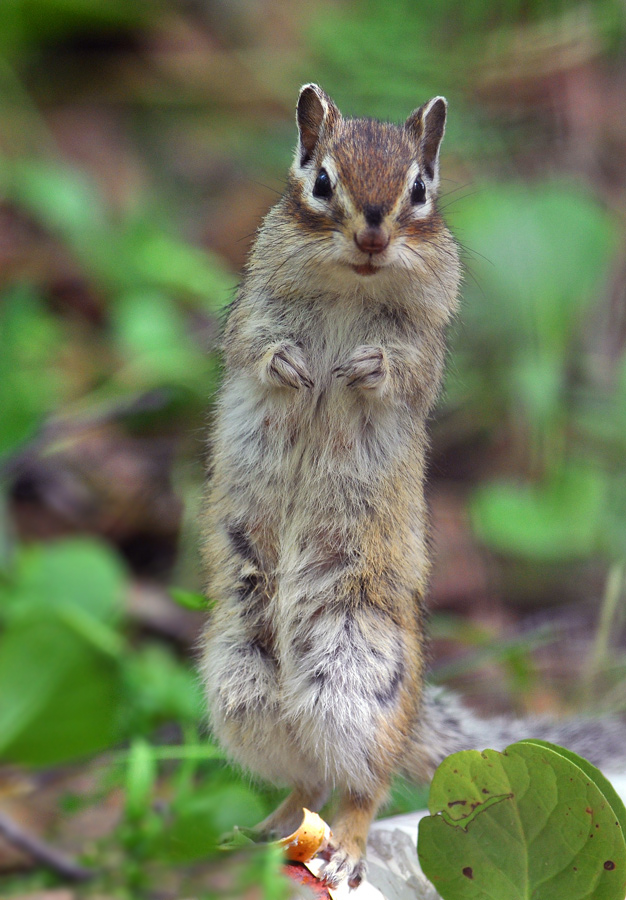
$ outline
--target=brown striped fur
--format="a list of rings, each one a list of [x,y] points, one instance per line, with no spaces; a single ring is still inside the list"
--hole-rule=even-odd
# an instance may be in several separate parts
[[[214,733],[238,764],[274,783],[291,785],[294,794],[262,825],[262,832],[290,832],[299,819],[302,805],[318,809],[334,787],[341,793],[325,874],[328,884],[361,880],[368,825],[386,793],[392,773],[420,756],[411,744],[420,724],[424,660],[422,606],[428,578],[427,519],[423,493],[427,416],[437,397],[445,355],[445,328],[456,308],[460,272],[456,246],[437,211],[438,155],[446,104],[438,97],[402,125],[344,118],[319,87],[304,86],[298,104],[299,143],[285,194],[261,227],[224,335],[225,373],[213,435],[212,468],[205,513],[205,555],[214,610],[206,631],[203,666]],[[332,181],[332,197],[315,198],[312,188],[322,166]],[[411,202],[412,185],[421,176],[426,186],[426,203]],[[364,253],[358,244],[384,248]],[[422,776],[430,774],[425,752]]]

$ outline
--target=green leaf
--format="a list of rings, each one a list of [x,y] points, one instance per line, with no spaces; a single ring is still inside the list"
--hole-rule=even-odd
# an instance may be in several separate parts
[[[22,551],[14,571],[0,587],[0,607],[5,625],[0,637],[0,757],[13,762],[47,764],[69,761],[110,746],[120,738],[122,639],[112,626],[117,618],[123,585],[123,575],[117,560],[106,548],[88,540],[73,540],[40,547],[35,545]]]
[[[157,766],[152,747],[145,740],[138,739],[133,742],[129,752],[126,780],[126,814],[131,819],[141,819],[150,808],[153,789],[157,778]]]
[[[606,478],[602,472],[579,466],[570,466],[542,486],[521,486],[504,483],[487,484],[476,491],[471,502],[472,523],[479,537],[500,552],[523,558],[546,562],[587,557],[597,549],[601,533],[601,527],[607,494]]]
[[[220,836],[233,826],[234,820],[240,827],[253,826],[263,818],[265,813],[264,807],[258,796],[249,788],[242,784],[232,784],[216,787],[212,785],[188,798],[174,810],[175,818],[166,836],[163,851],[171,861],[182,862],[201,858],[217,850]]]
[[[216,255],[177,240],[152,227],[129,229],[127,233],[127,249],[136,277],[139,281],[157,288],[187,293],[203,300],[203,305],[209,310],[218,312],[226,303],[237,282]]]
[[[185,608],[194,611],[207,611],[210,607],[210,601],[202,594],[178,588],[172,587],[169,592],[172,598],[176,603]]]
[[[220,850],[227,851],[234,851],[249,848],[259,842],[254,829],[250,828],[235,826],[232,831],[225,834],[219,839],[218,846]]]
[[[124,649],[124,640],[114,629],[105,624],[89,612],[77,606],[66,605],[59,607],[57,612],[59,619],[64,623],[76,634],[98,651],[117,660],[121,659]]]
[[[554,751],[574,764],[595,783],[609,803],[618,820],[623,833],[626,838],[626,808],[623,801],[609,780],[599,770],[583,757],[566,748],[558,746],[542,740],[534,739],[525,739],[516,743],[533,745]]]
[[[76,169],[34,159],[22,159],[10,162],[4,158],[0,165],[0,185],[5,193],[36,217],[38,221],[60,236],[69,238],[84,247],[86,239],[103,230],[106,223],[105,211],[94,186],[88,177]]]
[[[17,562],[16,572],[8,585],[0,588],[0,608],[9,618],[33,614],[77,610],[101,622],[114,622],[120,612],[124,580],[123,570],[115,555],[103,545],[89,539],[79,538],[47,545],[35,545],[23,548]]]
[[[51,232],[69,243],[84,265],[110,288],[130,292],[162,291],[186,296],[196,307],[209,312],[219,311],[228,301],[237,281],[218,256],[167,234],[161,222],[166,216],[152,217],[145,213],[140,217],[128,214],[122,224],[116,221],[91,178],[76,169],[35,159],[8,160],[0,158],[0,193],[25,209]]]
[[[566,182],[546,181],[537,184],[519,183],[484,183],[475,186],[473,195],[465,197],[450,210],[450,224],[462,244],[468,248],[468,268],[471,275],[464,291],[463,317],[466,324],[458,333],[456,359],[462,366],[461,378],[465,381],[465,371],[476,381],[476,370],[483,374],[482,393],[475,401],[478,415],[508,407],[518,419],[520,407],[527,421],[549,429],[567,406],[572,367],[589,308],[602,290],[618,240],[617,223],[591,195]]]
[[[520,351],[517,359],[512,362],[510,373],[511,387],[523,403],[530,420],[549,427],[556,413],[562,407],[565,378],[564,362],[560,353],[546,352],[538,356],[530,347],[527,353]]]
[[[467,305],[467,314],[472,318],[478,317],[489,333],[511,336],[512,344],[502,342],[503,352],[510,353],[512,348],[527,347],[529,338],[538,340],[540,349],[549,349],[553,353],[562,353],[569,341],[582,313],[595,296],[594,291],[605,271],[617,241],[616,223],[589,195],[570,185],[550,181],[535,185],[486,183],[479,186],[480,190],[457,206],[452,221],[462,240],[486,258],[472,263],[480,282],[480,292],[470,288],[473,303]]]
[[[623,900],[626,890],[626,843],[620,822],[621,812],[613,809],[604,789],[607,783],[592,765],[553,745],[532,741],[510,745],[502,754],[492,750],[459,752],[445,759],[434,775],[429,802],[430,816],[420,822],[418,851],[421,867],[445,900]]]
[[[0,638],[0,758],[10,762],[43,765],[73,760],[111,746],[119,737],[118,725],[120,696],[119,668],[108,658],[96,653],[53,615],[39,613],[21,616],[10,624]]]
[[[199,390],[206,396],[207,385],[212,381],[210,355],[192,340],[183,312],[168,296],[151,289],[128,292],[120,297],[113,311],[113,322],[116,340],[122,355],[128,361],[117,377],[127,385],[141,386],[145,389],[166,385],[180,385]]]

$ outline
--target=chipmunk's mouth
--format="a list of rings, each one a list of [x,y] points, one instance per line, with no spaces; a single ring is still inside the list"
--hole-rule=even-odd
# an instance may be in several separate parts
[[[368,261],[367,263],[359,265],[352,265],[353,269],[357,274],[365,276],[369,276],[377,274],[381,267],[372,265],[372,263]]]

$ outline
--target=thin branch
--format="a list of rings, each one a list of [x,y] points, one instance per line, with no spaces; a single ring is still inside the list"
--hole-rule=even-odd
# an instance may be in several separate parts
[[[95,871],[82,867],[20,827],[10,818],[0,811],[0,835],[15,848],[27,854],[37,863],[50,869],[67,880],[74,881],[85,881],[95,876]]]

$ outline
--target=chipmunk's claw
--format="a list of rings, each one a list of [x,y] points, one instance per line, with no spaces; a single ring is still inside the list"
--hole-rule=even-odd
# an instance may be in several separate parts
[[[284,343],[274,348],[268,355],[265,370],[265,376],[268,381],[276,386],[293,388],[297,390],[301,387],[312,388],[314,383],[307,369],[306,362],[300,349],[294,345]]]
[[[356,348],[348,360],[332,370],[335,377],[345,377],[349,387],[358,387],[368,390],[381,388],[387,379],[388,371],[388,365],[385,352],[382,347],[362,346]]]
[[[357,887],[365,877],[367,865],[365,860],[360,856],[356,856],[340,846],[331,844],[319,855],[327,861],[320,875],[320,880],[329,887],[334,888],[347,878],[348,884],[351,888]]]

